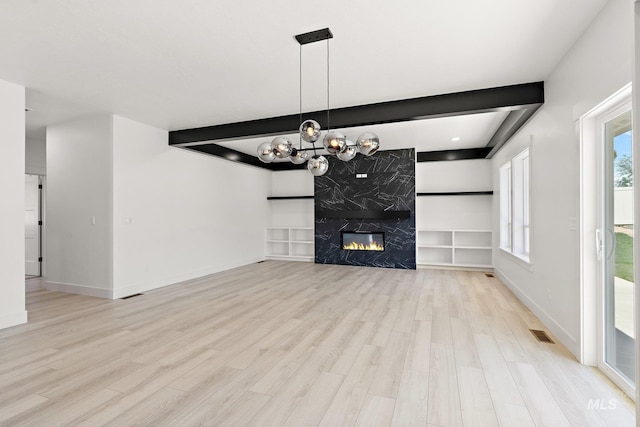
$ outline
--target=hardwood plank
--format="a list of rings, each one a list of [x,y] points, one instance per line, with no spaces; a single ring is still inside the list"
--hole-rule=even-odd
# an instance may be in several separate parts
[[[405,363],[406,368],[411,371],[425,372],[429,372],[430,364],[430,355],[431,335],[432,323],[427,321],[415,320],[412,332],[411,330],[410,342]]]
[[[369,341],[375,330],[375,323],[371,322],[360,322],[360,327],[350,338],[349,342],[345,343],[344,349],[334,364],[330,369],[330,372],[341,374],[346,376],[351,372],[352,368],[358,357],[362,349],[367,346],[364,344]]]
[[[545,425],[561,427],[571,425],[554,398],[551,394],[535,369],[532,365],[524,363],[508,362],[509,368],[516,381],[531,415],[537,425]]]
[[[419,289],[419,294],[416,311],[416,315],[415,320],[428,321],[432,320],[433,298],[433,282],[424,274],[420,283],[416,283],[416,285]]]
[[[306,362],[316,350],[316,347],[308,344],[310,342],[316,341],[318,335],[320,335],[320,331],[315,330],[310,334],[297,346],[291,351],[286,354],[275,366],[265,373],[263,377],[252,386],[251,391],[267,395],[275,395],[280,388],[295,374],[296,370]]]
[[[379,347],[371,345],[363,346],[356,359],[329,406],[319,424],[320,427],[345,426],[354,426],[358,416],[367,396],[367,391],[374,377],[381,351]]]
[[[375,334],[371,342],[373,344],[382,347],[386,346],[390,336],[392,335],[393,327],[400,311],[400,307],[396,305],[387,304],[384,309],[381,319],[376,324],[377,326]]]
[[[60,400],[54,401],[50,400],[51,404],[42,409],[37,412],[27,413],[19,419],[14,419],[10,421],[11,425],[19,426],[20,425],[31,426],[36,425],[62,426],[75,424],[75,420],[84,414],[100,407],[118,397],[120,393],[107,389],[103,388],[77,399],[69,401],[64,401]]]
[[[473,337],[472,330],[468,321],[463,319],[451,318],[451,330],[456,366],[461,367],[469,367],[480,368],[481,364],[477,349]]]
[[[228,390],[228,385],[232,383],[242,371],[222,366],[201,379],[199,383],[188,391],[184,392],[176,399],[171,401],[171,404],[163,406],[162,411],[157,411],[149,414],[146,420],[147,425],[160,426],[193,425],[200,425],[206,422],[210,422],[215,415],[211,413],[213,409],[217,412],[219,403],[225,399],[220,395]],[[239,394],[241,390],[236,390]]]
[[[431,344],[431,364],[429,374],[428,415],[427,421],[432,424],[447,426],[457,426],[462,425],[462,421],[458,381],[455,366],[453,359],[453,350],[445,345],[435,342]]]
[[[334,396],[344,379],[342,375],[335,374],[327,372],[322,372],[317,378],[310,389],[298,403],[283,425],[292,427],[317,426]]]
[[[219,419],[215,425],[218,427],[234,427],[246,425],[262,408],[269,401],[271,397],[257,393],[247,391],[226,410],[221,412]]]
[[[128,411],[124,411],[110,422],[111,425],[127,426],[136,425],[149,425],[153,418],[153,414],[162,413],[165,409],[173,406],[184,394],[184,392],[170,388],[161,388],[147,398],[138,403],[135,407],[135,410]]]
[[[497,417],[501,426],[535,427],[535,424],[526,406],[499,402],[495,402],[494,405]]]
[[[44,406],[49,400],[46,398],[36,394],[29,394],[6,405],[0,406],[0,423],[7,425],[11,425],[8,423],[5,424],[6,421],[11,419],[36,410],[38,406]]]
[[[499,424],[492,401],[491,396],[482,369],[466,366],[457,366],[457,372],[459,384],[461,406],[463,423],[465,427],[498,427]]]
[[[395,403],[395,399],[386,398],[372,395],[368,395],[356,422],[356,427],[385,427],[391,425]]]
[[[524,402],[513,376],[512,376],[496,342],[493,337],[478,334],[473,336],[478,350],[488,387],[492,397],[494,404],[498,403],[509,404],[517,406],[525,406]]]
[[[421,427],[427,424],[428,391],[429,387],[429,373],[425,372],[406,370],[404,373],[396,401],[392,422],[392,426],[404,427],[419,426]]]
[[[395,333],[389,339],[387,346],[383,350],[378,365],[374,379],[369,389],[369,394],[383,397],[394,398],[397,396],[405,364],[407,348],[409,344],[409,337],[407,333]]]

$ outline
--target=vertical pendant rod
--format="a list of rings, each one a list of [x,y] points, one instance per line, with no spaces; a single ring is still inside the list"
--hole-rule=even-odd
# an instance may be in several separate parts
[[[330,127],[330,71],[329,56],[330,52],[329,45],[329,39],[327,39],[327,54],[326,52],[327,60],[327,131],[329,132],[331,128]]]
[[[299,123],[302,124],[302,45],[299,45]],[[302,137],[300,133],[301,132],[298,132],[299,136],[299,146],[301,150],[302,148]]]

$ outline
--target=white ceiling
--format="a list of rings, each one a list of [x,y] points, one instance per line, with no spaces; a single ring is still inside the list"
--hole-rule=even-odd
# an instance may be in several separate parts
[[[607,0],[464,0],[450,1],[416,0],[287,1],[187,0],[1,0],[0,5],[0,79],[27,86],[27,106],[33,110],[27,114],[28,138],[44,139],[44,126],[88,114],[112,113],[161,128],[174,130],[277,116],[299,112],[299,46],[292,36],[325,27],[331,27],[331,108],[341,107],[544,80],[604,5]],[[452,133],[435,129],[438,122],[460,134],[462,145],[477,137],[478,123],[495,126],[496,116],[474,117],[438,119],[392,124],[394,144],[402,145],[406,135],[415,134],[425,126],[436,149],[449,149]],[[306,111],[326,108],[326,43],[317,43],[303,46],[303,106]],[[415,140],[415,144],[427,144],[427,139]]]

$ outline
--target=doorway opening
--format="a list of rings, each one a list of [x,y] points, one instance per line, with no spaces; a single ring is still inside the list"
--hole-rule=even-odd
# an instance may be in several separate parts
[[[41,277],[43,273],[42,263],[43,261],[43,193],[43,177],[39,175],[25,174],[25,201],[24,206],[25,228],[25,278],[29,279]]]

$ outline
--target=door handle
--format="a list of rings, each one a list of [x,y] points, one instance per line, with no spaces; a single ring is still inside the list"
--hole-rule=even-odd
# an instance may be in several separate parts
[[[595,235],[596,253],[596,257],[598,261],[602,261],[602,252],[603,248],[602,243],[602,234],[600,229],[595,229]]]

